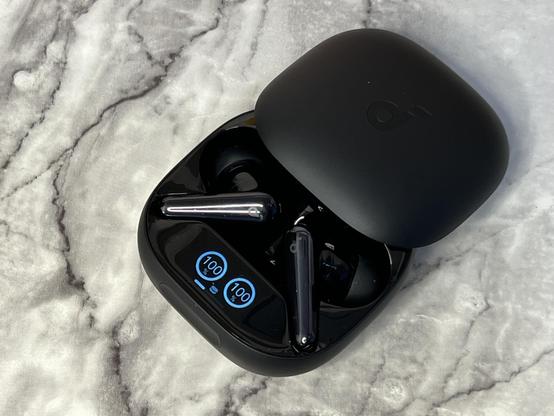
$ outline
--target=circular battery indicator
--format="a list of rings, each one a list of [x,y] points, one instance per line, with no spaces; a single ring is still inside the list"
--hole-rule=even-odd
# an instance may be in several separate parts
[[[227,270],[227,261],[225,257],[220,253],[215,251],[207,251],[199,256],[196,262],[196,270],[198,275],[203,279],[209,281],[214,281],[218,280],[224,276]]]
[[[225,285],[223,293],[225,301],[233,308],[245,308],[252,304],[255,298],[256,291],[254,286],[250,280],[242,277],[238,277],[231,280]]]

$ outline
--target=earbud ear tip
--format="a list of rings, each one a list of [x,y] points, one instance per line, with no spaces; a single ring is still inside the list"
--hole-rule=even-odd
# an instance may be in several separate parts
[[[382,291],[382,287],[384,283],[383,278],[383,274],[379,272],[381,267],[377,267],[368,259],[360,256],[358,264],[349,289],[341,304],[344,306],[351,307],[366,305],[376,299]]]
[[[352,277],[352,268],[343,260],[333,252],[327,249],[323,249],[320,253],[319,260],[319,274],[320,278],[319,285],[322,300],[331,304],[340,305],[347,295],[351,285]]]
[[[261,179],[262,169],[262,161],[253,150],[240,146],[231,146],[222,150],[215,155],[211,175],[213,179],[218,186],[220,191],[232,191],[245,192],[257,190]]]

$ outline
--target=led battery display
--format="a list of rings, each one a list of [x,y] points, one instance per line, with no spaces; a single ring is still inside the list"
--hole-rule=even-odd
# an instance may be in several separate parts
[[[185,223],[175,229],[171,228],[166,231],[166,237],[159,248],[166,253],[169,264],[185,287],[194,290],[195,294],[201,298],[200,303],[216,310],[220,318],[225,324],[248,337],[268,346],[282,346],[286,344],[287,319],[285,302],[280,293],[213,230],[205,224],[196,222]]]

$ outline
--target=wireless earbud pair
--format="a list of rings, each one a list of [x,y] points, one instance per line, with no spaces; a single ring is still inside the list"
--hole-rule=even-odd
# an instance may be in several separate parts
[[[316,210],[308,205],[289,228],[284,230],[278,244],[281,254],[275,257],[283,259],[289,319],[293,344],[299,351],[306,351],[316,347],[319,307],[320,298],[331,303],[346,304],[350,302],[353,305],[370,302],[372,295],[376,295],[372,282],[364,285],[352,284],[356,264],[350,265],[336,253],[336,247],[330,243],[325,244],[325,229],[334,229],[329,223],[335,220],[331,216],[324,214],[325,210],[320,205]],[[212,222],[227,222],[239,227],[246,223],[265,223],[277,220],[282,213],[280,204],[268,193],[256,191],[259,183],[264,183],[257,176],[263,169],[258,158],[240,148],[235,148],[223,153],[224,163],[219,158],[214,161],[217,182],[213,184],[214,188],[230,191],[238,189],[252,189],[246,192],[242,192],[202,195],[179,195],[173,194],[162,198],[160,210],[164,217],[178,220]],[[316,244],[310,230],[312,226],[317,227]]]

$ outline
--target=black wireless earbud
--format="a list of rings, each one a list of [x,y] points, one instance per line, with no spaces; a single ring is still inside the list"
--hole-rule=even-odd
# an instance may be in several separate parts
[[[183,219],[211,220],[224,220],[254,222],[264,222],[269,221],[275,218],[279,212],[279,206],[271,196],[267,194],[259,192],[246,192],[242,193],[209,195],[168,196],[162,200],[161,211],[167,217],[171,217]]]
[[[287,263],[287,279],[294,345],[300,350],[307,351],[315,348],[318,336],[318,320],[319,302],[342,307],[358,307],[369,304],[378,298],[383,289],[387,268],[381,265],[382,259],[388,255],[385,249],[381,250],[381,246],[369,251],[377,250],[380,254],[376,259],[371,256],[357,255],[352,250],[350,239],[354,237],[348,234],[348,230],[333,223],[333,219],[320,206],[321,210],[306,209],[295,222],[293,228],[286,233],[285,248]],[[328,242],[329,236],[334,243]],[[312,228],[317,232],[311,233]]]
[[[286,235],[287,281],[289,289],[290,303],[292,311],[292,319],[294,331],[294,340],[296,347],[302,350],[306,350],[314,348],[317,336],[317,306],[314,297],[315,272],[314,253],[314,245],[311,233],[302,225],[295,225]]]

